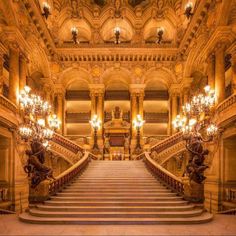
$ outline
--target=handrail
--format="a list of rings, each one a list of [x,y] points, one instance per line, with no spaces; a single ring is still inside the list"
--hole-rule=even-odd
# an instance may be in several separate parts
[[[216,113],[220,114],[218,113],[220,113],[235,103],[236,103],[236,94],[234,94],[232,95],[219,104],[216,109]]]
[[[14,113],[18,112],[17,111],[17,108],[15,104],[13,103],[8,99],[4,96],[2,95],[0,95],[0,105],[1,105],[6,108],[13,112]]]
[[[57,133],[55,133],[52,139],[52,141],[60,145],[76,154],[79,152],[80,152],[84,153],[84,149],[82,147],[70,140]]]
[[[223,214],[236,215],[236,208],[231,209],[218,212],[216,213],[219,214]]]
[[[0,214],[16,214],[16,212],[14,211],[3,209],[0,208]]]
[[[151,151],[155,151],[159,153],[168,148],[172,146],[177,143],[181,142],[183,140],[183,136],[182,132],[179,132],[165,139],[152,147],[151,146]]]
[[[90,153],[88,152],[86,152],[83,158],[78,161],[78,162],[55,178],[55,180],[50,183],[49,186],[49,194],[52,195],[56,194],[61,189],[73,179],[74,177],[79,175],[86,167],[90,160]]]
[[[182,195],[184,194],[184,185],[182,179],[174,175],[164,168],[158,164],[151,158],[147,152],[145,152],[145,158],[144,160],[147,167],[154,175],[162,181],[168,186],[175,191]]]

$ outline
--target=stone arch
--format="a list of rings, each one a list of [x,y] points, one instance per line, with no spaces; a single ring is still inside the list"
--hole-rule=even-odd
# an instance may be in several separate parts
[[[76,81],[82,81],[87,84],[92,83],[91,78],[88,71],[83,68],[79,67],[72,67],[68,68],[62,72],[59,78],[59,83],[61,83],[66,90],[71,84],[76,83]]]

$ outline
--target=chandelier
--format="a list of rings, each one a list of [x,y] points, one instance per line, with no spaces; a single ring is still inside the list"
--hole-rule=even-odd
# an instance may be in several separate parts
[[[61,123],[55,114],[52,114],[51,107],[47,101],[45,101],[39,96],[31,93],[31,89],[26,85],[23,90],[19,94],[19,100],[20,108],[23,117],[23,121],[19,128],[18,132],[21,138],[30,145],[31,149],[26,151],[26,153],[29,157],[27,164],[24,169],[28,175],[32,177],[31,186],[36,187],[40,182],[49,177],[52,177],[52,170],[44,165],[44,156],[46,151],[49,147],[49,142],[53,137],[55,131],[59,128]]]
[[[188,165],[187,165],[185,174],[190,177],[190,180],[193,180],[198,183],[201,184],[205,178],[203,172],[209,167],[204,164],[205,157],[210,152],[202,146],[204,142],[211,142],[218,133],[218,129],[216,125],[212,120],[213,120],[215,101],[215,91],[210,88],[210,86],[206,86],[203,93],[192,97],[190,103],[186,103],[182,108],[182,114],[177,116],[173,122],[173,125],[176,130],[183,132],[183,138],[186,142],[186,149],[190,152],[190,156]]]

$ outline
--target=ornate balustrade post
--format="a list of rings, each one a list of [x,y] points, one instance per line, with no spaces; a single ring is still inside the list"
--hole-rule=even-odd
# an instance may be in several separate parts
[[[11,43],[9,47],[9,96],[8,96],[11,101],[16,104],[17,104],[17,97],[19,90],[19,48],[17,44],[15,43]]]
[[[225,44],[222,43],[217,45],[215,51],[215,86],[216,100],[217,105],[225,99],[225,63],[224,59],[225,55]]]

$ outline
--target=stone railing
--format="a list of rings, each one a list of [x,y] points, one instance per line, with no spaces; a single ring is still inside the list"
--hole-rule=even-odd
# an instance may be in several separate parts
[[[73,180],[73,179],[81,174],[87,166],[89,162],[91,153],[87,152],[86,152],[81,160],[80,160],[75,164],[71,167],[55,178],[57,179],[50,183],[49,184],[49,195],[53,195],[57,193],[59,191],[67,184]]]
[[[221,103],[220,103],[216,109],[216,113],[218,113],[218,114],[229,108],[233,105],[236,104],[236,94],[234,94],[232,95],[226,99]]]
[[[147,152],[143,154],[145,155],[144,161],[148,169],[161,181],[174,191],[180,193],[178,194],[184,195],[184,184],[181,178],[179,178],[174,175],[157,163],[151,158]]]
[[[16,114],[17,113],[17,109],[16,105],[9,100],[5,97],[2,95],[0,95],[0,106],[3,107]]]
[[[152,147],[151,148],[151,152],[154,151],[156,151],[158,153],[162,152],[163,150],[167,149],[180,142],[183,141],[183,137],[182,132],[179,132],[165,139]]]
[[[60,145],[64,148],[76,154],[79,152],[84,153],[84,149],[80,146],[77,144],[76,144],[72,141],[71,141],[68,139],[57,133],[55,133],[53,137],[52,142],[54,142]]]
[[[236,188],[226,188],[225,191],[225,200],[229,202],[234,202],[236,205]]]

